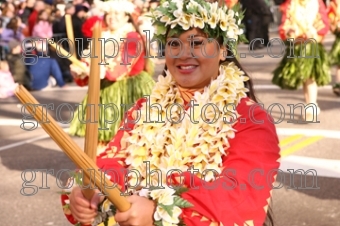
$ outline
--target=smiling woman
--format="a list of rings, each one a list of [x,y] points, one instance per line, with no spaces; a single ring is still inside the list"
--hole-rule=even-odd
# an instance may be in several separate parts
[[[238,225],[252,225],[261,226],[265,224],[271,197],[271,187],[266,183],[275,181],[276,173],[267,178],[256,177],[252,183],[265,188],[261,189],[254,188],[249,181],[249,175],[255,168],[267,175],[271,172],[276,172],[279,167],[280,150],[276,130],[267,112],[260,108],[254,108],[252,116],[264,122],[260,124],[251,123],[249,112],[256,100],[251,81],[235,58],[226,58],[225,53],[229,37],[240,41],[243,37],[242,29],[238,21],[243,17],[238,5],[231,9],[216,2],[211,3],[201,0],[166,0],[153,13],[153,21],[157,35],[163,42],[168,41],[165,53],[165,68],[164,75],[160,75],[149,98],[141,98],[125,115],[124,130],[119,130],[107,147],[106,151],[97,158],[97,167],[107,172],[107,176],[125,192],[132,192],[127,198],[132,207],[126,212],[121,212],[105,199],[97,195],[90,201],[84,198],[80,187],[72,188],[70,192],[62,196],[63,204],[70,203],[64,211],[70,222],[96,225],[113,215],[119,225],[137,225],[141,226],[164,225],[210,226],[215,225],[233,226]],[[142,120],[136,121],[139,117],[144,118],[150,104],[157,104],[161,106],[160,110],[154,107],[150,109],[150,115],[165,115],[168,108],[172,105],[171,119],[163,122],[150,122],[146,123]],[[214,104],[217,108],[206,108],[204,118],[214,119],[217,113],[222,117],[214,123],[205,123],[201,114],[193,115],[193,108],[201,109],[208,103]],[[165,184],[171,183],[172,188],[158,189],[154,187],[160,183]],[[183,110],[172,103],[185,106],[184,118],[180,120]],[[146,170],[156,172],[145,178],[137,175],[147,175]],[[140,172],[124,177],[127,170]],[[234,114],[238,118],[231,123],[225,123],[225,119],[230,121]],[[216,41],[222,47],[216,53]],[[212,57],[206,58],[200,50],[205,48],[205,54]],[[225,106],[230,106],[227,112],[223,111]],[[168,175],[170,171],[182,172]],[[145,167],[145,162],[150,162],[149,167]],[[202,176],[203,171],[209,172]],[[212,37],[215,41],[207,40]]]

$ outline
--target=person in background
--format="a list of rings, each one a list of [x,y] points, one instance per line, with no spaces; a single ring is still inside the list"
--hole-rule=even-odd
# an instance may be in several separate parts
[[[333,44],[329,55],[330,55],[331,64],[337,67],[336,75],[335,79],[335,83],[333,86],[333,91],[335,95],[340,96],[340,0],[332,0],[329,5],[328,10],[328,14],[330,21],[330,27],[332,32],[335,36],[336,38]]]
[[[100,104],[105,105],[115,104],[117,106],[121,106],[121,104],[132,104],[137,99],[151,92],[154,81],[152,77],[154,68],[149,59],[145,57],[145,44],[142,36],[131,15],[135,11],[135,7],[130,1],[120,0],[104,2],[105,15],[102,19],[102,32],[99,38],[107,39],[112,38],[118,41],[122,38],[135,41],[121,43],[118,50],[111,41],[105,44],[105,61],[108,65],[100,65],[101,69],[100,96]],[[112,118],[113,114],[111,110],[104,113],[99,122],[99,128],[108,128],[105,130],[100,130],[98,134],[98,144],[97,153],[101,153],[112,137],[119,129],[119,125],[123,117],[124,112],[120,111],[115,121],[105,126],[105,118]],[[86,114],[87,94],[82,102],[82,108],[81,106],[75,111],[73,120],[70,124],[69,135],[83,137],[85,133],[86,124],[82,123],[82,116]],[[89,77],[89,68],[85,70],[74,64],[70,64],[71,72],[74,76],[74,80],[78,86],[87,86]],[[91,62],[90,57],[83,57],[82,60],[88,67]],[[87,33],[92,37],[92,30],[89,26]],[[86,49],[84,54],[89,54],[90,49]],[[108,57],[114,53],[117,57]],[[137,43],[141,44],[137,50]],[[137,56],[133,58],[126,56]]]
[[[12,75],[9,69],[8,63],[5,61],[0,61],[0,99],[4,99],[9,97],[14,96],[14,91],[17,85],[18,84],[14,82]]]
[[[19,3],[17,7],[18,11],[17,9],[17,17],[18,15],[21,19],[22,17],[22,16],[25,11],[27,3],[26,0],[23,0],[19,1]]]
[[[52,25],[50,15],[46,8],[43,10],[39,11],[37,21],[33,28],[32,33],[32,37],[39,39],[47,39],[52,38],[53,34]],[[40,52],[46,51],[49,47],[47,41],[48,40],[37,40],[36,42],[35,40],[36,46],[36,50]]]
[[[266,0],[240,0],[241,5],[245,11],[246,9],[243,23],[245,24],[246,28],[246,37],[252,46],[250,48],[254,50],[264,48],[268,45],[269,41],[269,25],[272,20],[273,22],[273,16],[271,12],[269,7],[265,1]],[[263,39],[264,42],[258,41],[252,43],[253,39],[254,40],[258,38]]]
[[[22,60],[22,55],[21,42],[18,41],[14,39],[9,42],[9,45],[10,53],[7,54],[6,57],[9,67],[10,70],[13,76],[14,81],[19,84],[23,85],[27,90],[32,90],[32,84],[31,86],[32,76],[26,66]]]
[[[16,41],[22,42],[25,38],[24,34],[22,32],[23,28],[20,17],[15,16],[17,17],[14,17],[10,20],[5,29],[4,28],[2,34],[1,39],[3,40],[1,40],[4,46],[8,45],[9,42],[13,39],[18,40]]]
[[[74,50],[75,48],[77,58],[79,59],[81,58],[80,55],[83,50],[87,48],[89,42],[87,40],[84,35],[82,31],[82,27],[85,21],[86,21],[86,17],[88,10],[89,9],[85,6],[81,4],[77,4],[79,5],[75,5],[75,12],[72,17],[72,24],[73,28],[74,38],[77,39],[83,40],[83,43],[79,42],[75,42],[74,45]]]
[[[20,16],[22,20],[22,21],[24,24],[28,23],[28,19],[31,14],[34,10],[35,1],[37,0],[27,0],[25,6],[25,7],[21,15]]]
[[[66,86],[65,82],[64,82],[60,68],[56,60],[57,59],[49,58],[39,58],[39,59],[36,64],[32,64],[28,66],[29,70],[29,71],[32,75],[32,90],[36,91],[40,90],[44,90],[44,89],[53,87],[53,86],[57,85],[62,88]]]
[[[9,22],[15,15],[15,8],[14,4],[10,2],[6,2],[6,3],[2,11],[2,16],[1,14],[2,22],[2,28],[5,28]]]
[[[37,0],[34,5],[34,9],[30,15],[28,19],[28,36],[32,36],[33,30],[34,27],[38,19],[38,15],[41,10],[45,9],[45,3],[43,1],[39,0]]]
[[[286,41],[287,50],[281,61],[273,73],[272,83],[278,86],[282,89],[295,90],[302,86],[306,106],[304,118],[305,122],[313,122],[317,115],[321,113],[317,101],[318,91],[318,87],[330,84],[331,78],[329,58],[322,42],[324,38],[327,34],[330,28],[329,21],[325,5],[322,0],[288,0],[282,5],[284,10],[281,24],[279,28],[279,33],[282,40],[293,39],[296,43],[290,43]],[[304,40],[308,43],[303,46],[299,40]]]
[[[53,33],[58,34],[58,33],[62,34],[62,33],[66,34],[67,33],[66,28],[65,15],[74,15],[75,11],[75,6],[73,4],[69,3],[65,5],[65,13],[60,19],[60,20],[53,25]]]

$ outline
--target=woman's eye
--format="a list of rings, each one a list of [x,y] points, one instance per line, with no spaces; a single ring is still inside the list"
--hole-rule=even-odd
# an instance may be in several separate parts
[[[179,42],[174,40],[175,41],[170,41],[169,40],[168,45],[172,47],[177,47],[181,44]]]
[[[194,43],[194,46],[198,46],[203,44],[203,40],[201,41],[196,41],[192,42]]]

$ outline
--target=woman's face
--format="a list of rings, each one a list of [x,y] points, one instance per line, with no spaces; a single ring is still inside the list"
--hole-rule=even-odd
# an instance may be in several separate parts
[[[110,30],[116,30],[121,27],[126,23],[128,22],[129,18],[124,12],[120,11],[113,11],[109,13],[108,13],[106,17],[106,22]]]
[[[165,55],[166,64],[168,69],[179,86],[186,88],[202,88],[210,84],[212,78],[218,77],[219,71],[219,66],[220,60],[224,60],[223,53],[225,48],[220,47],[216,40],[209,42],[207,37],[200,29],[194,28],[183,33],[178,37],[168,37],[166,46]],[[192,36],[192,41],[190,41]]]
[[[42,20],[48,20],[48,15],[47,11],[43,11],[45,12],[42,12],[41,17]]]

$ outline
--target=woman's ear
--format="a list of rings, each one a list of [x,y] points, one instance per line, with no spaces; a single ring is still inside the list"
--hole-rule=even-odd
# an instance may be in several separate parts
[[[226,46],[222,46],[224,45],[220,46],[220,51],[219,49],[220,53],[220,61],[225,61],[226,59],[227,54],[227,50]]]

